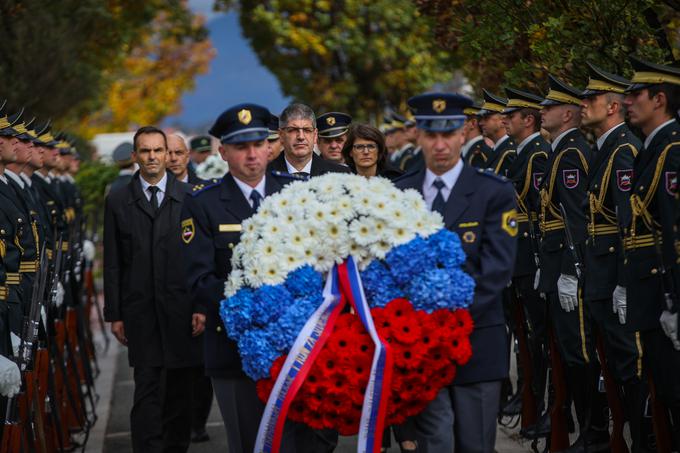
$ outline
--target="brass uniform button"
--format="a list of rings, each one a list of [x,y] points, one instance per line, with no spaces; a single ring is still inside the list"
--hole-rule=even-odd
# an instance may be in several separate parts
[[[612,247],[609,247],[609,252],[612,253],[616,250],[615,249],[612,245]]]
[[[530,235],[526,232],[524,232],[523,235],[525,238],[529,236]]]
[[[222,332],[222,328],[221,326],[217,326],[216,331],[218,332]]]
[[[658,272],[659,271],[655,268],[653,268],[652,270],[651,268],[651,273],[652,275],[656,275]]]
[[[229,243],[228,245],[229,249],[233,249],[234,248],[234,244],[233,243]]]

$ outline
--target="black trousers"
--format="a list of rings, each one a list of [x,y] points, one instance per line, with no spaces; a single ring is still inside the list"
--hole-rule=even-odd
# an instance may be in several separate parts
[[[193,383],[193,407],[192,430],[196,431],[200,431],[204,430],[212,407],[213,399],[213,390],[210,378],[205,375],[204,367],[196,367]]]
[[[549,316],[554,328],[559,351],[567,367],[585,366],[595,359],[594,355],[594,346],[591,329],[591,324],[590,313],[585,309],[583,300],[581,296],[581,291],[579,288],[578,305],[575,310],[568,312],[562,309],[557,292],[552,292],[547,294],[548,307]]]
[[[134,453],[153,453],[157,452],[172,453],[184,453],[189,449],[191,430],[193,387],[186,382],[191,382],[196,372],[196,368],[165,369],[161,367],[138,367],[134,367],[134,377],[135,385],[133,406],[130,415],[130,421],[133,449]]]

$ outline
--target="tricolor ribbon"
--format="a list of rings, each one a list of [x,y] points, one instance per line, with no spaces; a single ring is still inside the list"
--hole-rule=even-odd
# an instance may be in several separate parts
[[[287,357],[267,402],[259,428],[254,453],[278,453],[281,442],[288,409],[302,385],[314,362],[332,332],[334,324],[347,302],[352,305],[376,345],[368,384],[364,399],[359,431],[358,453],[371,453],[380,451],[386,411],[390,390],[392,367],[392,360],[387,343],[380,338],[375,328],[365,296],[356,264],[351,256],[344,263],[334,266],[327,278],[323,293],[324,301],[308,320],[300,332]]]

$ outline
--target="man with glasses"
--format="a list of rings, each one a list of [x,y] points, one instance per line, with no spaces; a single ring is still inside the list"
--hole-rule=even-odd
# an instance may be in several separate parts
[[[349,168],[335,163],[329,162],[314,154],[313,149],[316,143],[318,134],[315,115],[312,109],[307,105],[296,103],[287,107],[282,113],[279,120],[281,141],[283,146],[283,153],[269,164],[268,170],[284,174],[296,175],[300,177],[312,177],[334,172],[349,173]]]

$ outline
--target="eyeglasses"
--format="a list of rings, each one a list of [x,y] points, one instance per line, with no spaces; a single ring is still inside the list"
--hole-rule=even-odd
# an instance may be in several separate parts
[[[290,135],[296,135],[300,132],[304,133],[305,135],[309,135],[313,133],[316,129],[312,127],[295,127],[289,126],[291,127],[286,127],[282,129],[285,132]]]
[[[355,144],[353,145],[353,149],[358,152],[372,152],[377,150],[377,145],[372,143],[370,144]]]

